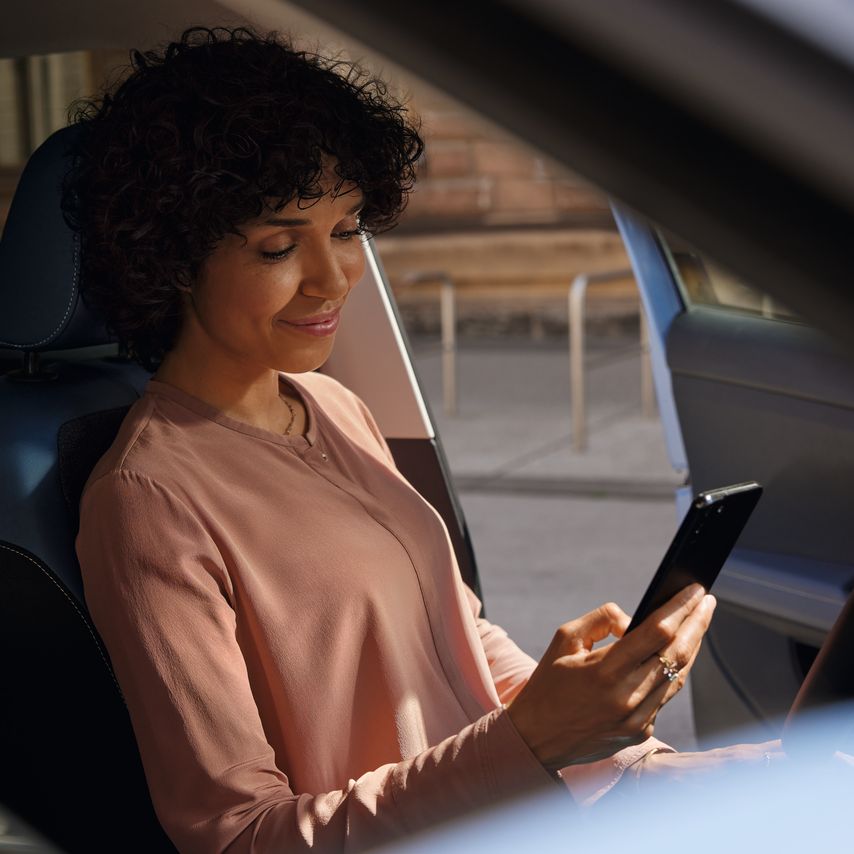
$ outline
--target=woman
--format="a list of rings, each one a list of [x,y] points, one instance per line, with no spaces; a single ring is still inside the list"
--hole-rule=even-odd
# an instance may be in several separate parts
[[[80,112],[78,158],[66,186],[70,220],[82,235],[85,297],[154,376],[86,484],[77,547],[90,611],[106,643],[127,702],[156,810],[179,850],[200,852],[362,848],[450,816],[563,778],[578,801],[592,800],[615,784],[627,766],[654,768],[663,745],[650,739],[657,710],[680,688],[711,617],[714,601],[699,588],[687,589],[628,637],[593,651],[594,642],[623,633],[629,618],[610,604],[561,627],[538,666],[479,614],[480,603],[460,580],[446,532],[437,514],[400,476],[378,429],[362,402],[333,380],[312,372],[328,357],[346,298],[364,270],[361,236],[393,226],[404,204],[423,145],[407,114],[377,79],[246,31],[193,29],[161,53],[134,54],[133,70],[116,92]]]

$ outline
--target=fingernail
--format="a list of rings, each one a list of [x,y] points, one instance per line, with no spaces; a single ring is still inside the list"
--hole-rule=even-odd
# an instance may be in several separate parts
[[[703,587],[697,583],[693,583],[688,587],[689,597],[692,599],[697,598],[705,592]]]
[[[702,603],[705,608],[711,612],[715,609],[717,602],[716,598],[710,594],[706,594]]]

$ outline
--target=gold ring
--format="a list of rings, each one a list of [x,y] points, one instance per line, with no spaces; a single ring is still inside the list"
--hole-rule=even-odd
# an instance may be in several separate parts
[[[660,655],[658,659],[662,666],[663,673],[669,682],[675,681],[679,675],[679,670],[677,664],[673,661]]]

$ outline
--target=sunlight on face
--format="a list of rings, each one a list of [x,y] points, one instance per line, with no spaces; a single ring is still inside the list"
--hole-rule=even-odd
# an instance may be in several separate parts
[[[268,213],[240,227],[246,241],[238,235],[227,235],[205,262],[193,290],[179,347],[190,346],[206,359],[223,360],[253,370],[269,369],[297,373],[316,369],[330,356],[342,306],[365,270],[365,259],[357,212],[364,202],[362,192],[352,183],[343,185],[333,198],[334,176],[327,171],[320,185],[327,194],[316,200],[294,200],[276,213]]]

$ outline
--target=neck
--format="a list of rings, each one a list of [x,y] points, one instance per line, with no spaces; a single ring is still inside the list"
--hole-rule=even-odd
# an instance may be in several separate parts
[[[279,372],[270,368],[254,371],[237,369],[234,365],[219,364],[217,359],[194,360],[183,357],[180,351],[172,350],[164,359],[153,378],[174,386],[202,400],[233,418],[259,427],[282,433],[290,420],[290,413],[280,398]]]

